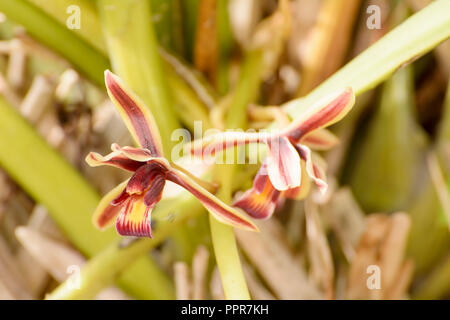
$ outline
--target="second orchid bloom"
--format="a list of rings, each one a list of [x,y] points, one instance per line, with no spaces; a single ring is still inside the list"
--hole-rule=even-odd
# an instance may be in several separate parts
[[[263,160],[261,167],[254,179],[253,188],[245,192],[243,196],[235,202],[234,206],[242,209],[254,218],[261,219],[269,218],[273,213],[279,200],[283,197],[295,199],[303,199],[307,194],[310,187],[310,179],[315,182],[321,192],[325,192],[327,188],[324,171],[319,164],[314,161],[311,149],[326,150],[336,145],[338,139],[330,132],[323,128],[333,124],[342,119],[354,105],[355,97],[351,88],[347,88],[322,99],[305,110],[300,118],[289,124],[286,128],[267,133],[224,132],[219,134],[211,135],[186,145],[185,151],[195,155],[212,155],[227,148],[256,143],[262,143],[267,145],[268,149],[267,157]]]

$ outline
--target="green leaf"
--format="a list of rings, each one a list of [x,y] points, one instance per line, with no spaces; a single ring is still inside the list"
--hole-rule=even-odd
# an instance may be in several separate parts
[[[390,76],[394,72],[404,65],[411,62],[432,49],[445,40],[450,37],[450,0],[438,0],[412,16],[393,30],[338,71],[309,94],[303,98],[292,100],[284,105],[285,110],[289,113],[292,118],[296,118],[304,109],[327,94],[348,86],[352,87],[356,96],[375,87]]]
[[[414,92],[411,67],[408,66],[395,74],[384,84],[380,104],[368,125],[367,136],[362,140],[351,170],[351,178],[350,183],[356,198],[366,212],[386,212],[404,210],[412,194],[417,188],[419,168],[422,163],[425,150],[424,135],[420,127],[416,122],[415,115]]]
[[[109,63],[106,57],[65,26],[61,26],[57,21],[48,18],[45,12],[36,7],[25,0],[14,0],[12,1],[0,1],[0,11],[7,15],[12,20],[24,26],[28,32],[32,36],[42,43],[50,47],[67,59],[70,62],[78,67],[84,74],[98,85],[103,85],[103,71],[109,67]]]

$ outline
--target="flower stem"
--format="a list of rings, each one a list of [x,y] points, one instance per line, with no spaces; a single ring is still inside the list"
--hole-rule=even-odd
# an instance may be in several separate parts
[[[241,265],[235,237],[232,227],[219,223],[211,214],[209,218],[210,222],[211,234],[216,260],[221,277],[223,287],[226,299],[239,300],[250,299],[250,296]],[[230,108],[226,120],[226,126],[229,128],[242,128],[246,127],[247,117],[247,105],[256,98],[261,79],[261,67],[262,59],[259,51],[251,51],[247,55],[243,64],[240,77],[232,98]],[[233,179],[236,169],[235,164],[221,166],[216,168],[215,175],[216,181],[220,181],[221,187],[217,196],[227,203],[231,202]],[[237,152],[242,151],[238,147]]]

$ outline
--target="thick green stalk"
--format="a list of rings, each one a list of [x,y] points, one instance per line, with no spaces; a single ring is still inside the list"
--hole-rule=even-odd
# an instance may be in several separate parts
[[[354,59],[315,89],[309,94],[303,98],[292,100],[284,105],[285,109],[293,119],[299,116],[303,110],[324,96],[348,86],[352,87],[356,95],[360,94],[375,87],[390,76],[395,71],[407,63],[413,61],[422,55],[431,50],[450,36],[450,1],[444,0],[439,0],[433,2],[428,6],[412,16]]]
[[[100,199],[98,195],[92,188],[57,152],[53,150],[17,112],[0,96],[0,165],[23,189],[39,203],[43,204],[48,210],[51,216],[71,242],[84,254],[89,257],[95,255],[118,237],[112,229],[102,233],[95,229],[91,222],[91,216]],[[141,258],[127,272],[127,281],[125,285],[129,293],[143,299],[163,299],[173,297],[173,289],[167,277],[157,269],[155,264],[149,258]]]
[[[104,288],[113,284],[123,271],[145,252],[148,252],[158,246],[168,237],[189,219],[195,217],[205,211],[202,206],[193,196],[185,194],[175,201],[171,201],[171,205],[161,206],[157,206],[153,212],[153,216],[161,215],[166,216],[170,214],[176,217],[173,219],[163,219],[161,216],[154,231],[154,239],[146,239],[132,240],[128,245],[124,239],[115,242],[94,258],[88,261],[86,265],[82,268],[80,275],[80,287],[74,289],[71,281],[64,282],[47,297],[49,299],[92,299]],[[128,272],[118,280],[126,287],[131,272]],[[191,210],[184,210],[187,206]]]
[[[151,9],[148,1],[120,0],[98,0],[99,11],[107,41],[109,53],[113,68],[122,78],[143,100],[151,110],[158,125],[161,135],[165,152],[169,154],[174,143],[171,139],[172,132],[179,127],[172,105],[172,98],[168,89],[167,84],[158,50],[158,46],[151,19]]]
[[[216,260],[220,274],[226,299],[250,299],[250,297],[240,261],[239,254],[233,228],[219,222],[210,214],[210,220],[211,234]],[[242,68],[240,77],[232,97],[227,115],[226,122],[227,128],[245,128],[247,120],[247,105],[256,98],[261,80],[261,73],[262,65],[261,52],[255,50],[247,54]],[[236,169],[235,164],[217,165],[215,175],[215,179],[220,182],[221,187],[217,196],[227,203],[231,201],[233,181]],[[243,152],[239,147],[236,152]]]
[[[11,19],[24,26],[31,35],[42,43],[50,47],[63,56],[70,62],[77,66],[85,75],[99,85],[103,85],[103,71],[108,68],[109,64],[107,59],[93,47],[66,27],[61,27],[58,22],[48,18],[45,12],[36,7],[25,0],[14,0],[12,1],[0,1],[0,11],[4,13]]]

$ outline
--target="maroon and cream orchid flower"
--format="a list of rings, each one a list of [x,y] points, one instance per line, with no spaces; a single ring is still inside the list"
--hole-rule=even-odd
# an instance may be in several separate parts
[[[227,132],[211,135],[186,145],[185,150],[195,155],[212,155],[227,148],[254,143],[262,143],[268,145],[268,153],[254,179],[253,188],[245,192],[233,205],[246,211],[250,216],[260,219],[268,218],[272,215],[281,196],[296,199],[302,199],[309,191],[311,179],[323,194],[327,189],[324,171],[319,164],[314,161],[311,149],[326,150],[336,145],[338,139],[330,132],[323,128],[333,124],[342,119],[351,109],[356,99],[351,88],[347,88],[319,101],[314,105],[306,109],[302,116],[283,129],[270,132],[245,133],[241,132]]]
[[[121,184],[108,193],[100,202],[93,217],[94,224],[99,228],[103,229],[111,225],[115,220],[118,234],[126,236],[152,237],[151,220],[150,221],[151,211],[161,198],[166,181],[170,181],[184,188],[196,197],[216,219],[224,223],[247,230],[256,231],[257,227],[237,209],[225,204],[203,187],[205,183],[178,166],[169,162],[163,155],[160,135],[152,115],[142,102],[123,82],[118,76],[106,70],[105,75],[106,86],[109,95],[139,147],[120,147],[116,144],[112,144],[112,153],[105,156],[92,152],[86,157],[87,163],[93,167],[105,165],[117,167],[132,172],[131,178]]]

